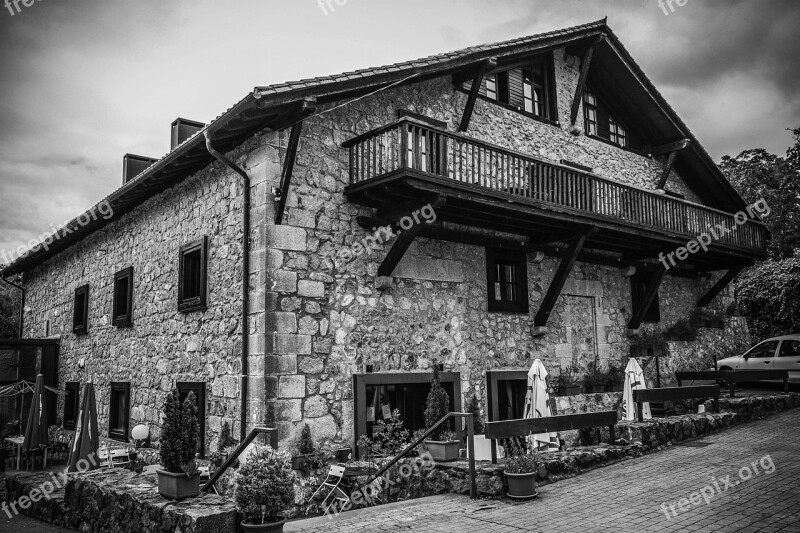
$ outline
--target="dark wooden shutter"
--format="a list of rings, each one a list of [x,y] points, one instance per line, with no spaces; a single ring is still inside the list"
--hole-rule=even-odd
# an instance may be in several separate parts
[[[516,68],[518,69],[512,69],[508,71],[508,90],[509,98],[508,103],[519,108],[523,108],[524,104],[523,85],[523,74],[522,69]]]

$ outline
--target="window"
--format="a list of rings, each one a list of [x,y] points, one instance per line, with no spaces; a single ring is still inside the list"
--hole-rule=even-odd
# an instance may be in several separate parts
[[[526,255],[523,250],[506,250],[486,248],[488,299],[488,311],[493,312],[507,312],[528,313],[527,267]]]
[[[73,333],[77,335],[86,334],[88,330],[88,318],[89,296],[89,285],[84,285],[75,290],[73,320]]]
[[[614,118],[609,116],[609,129],[610,135],[609,140],[623,147],[627,146],[627,140],[626,133],[624,129]]]
[[[631,278],[632,304],[635,313],[644,302],[648,285],[650,281],[651,275],[647,273],[638,274]],[[660,322],[660,311],[659,296],[657,292],[651,305],[645,315],[643,321],[647,323],[656,323]]]
[[[780,357],[800,357],[800,340],[784,340],[781,347],[780,353]]]
[[[109,422],[109,438],[124,442],[128,442],[130,415],[130,382],[112,382],[111,386]]]
[[[190,392],[194,393],[195,402],[198,409],[198,421],[199,427],[198,446],[197,453],[199,453],[201,458],[204,458],[205,454],[206,411],[206,382],[178,382],[176,386],[179,392],[179,399],[182,405],[185,400],[188,396]]]
[[[79,390],[80,384],[77,382],[67,382],[65,386],[64,408],[63,425],[63,429],[76,430],[76,423],[80,407],[79,398]]]
[[[123,327],[132,325],[133,291],[133,268],[131,267],[114,274],[114,287],[113,310],[112,322],[114,326]]]
[[[488,99],[529,115],[555,121],[557,118],[555,100],[555,92],[552,86],[554,75],[554,69],[551,55],[517,64],[514,68],[509,67],[487,74],[484,78],[479,94]],[[471,82],[466,82],[463,87],[468,90]]]
[[[182,312],[189,312],[205,309],[207,304],[206,300],[207,258],[208,238],[204,237],[181,247],[179,258],[178,310]]]
[[[597,100],[594,94],[587,90],[584,93],[584,130],[587,135],[598,135],[597,124]]]
[[[763,359],[766,358],[771,358],[775,357],[775,356],[779,341],[766,341],[760,344],[759,344],[753,348],[748,352],[744,355],[747,357]]]

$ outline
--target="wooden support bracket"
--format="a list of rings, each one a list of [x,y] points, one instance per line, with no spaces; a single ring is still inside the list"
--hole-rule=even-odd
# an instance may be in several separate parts
[[[488,59],[481,62],[478,66],[472,81],[471,87],[458,130],[460,132],[466,132],[468,128],[474,108],[482,83],[482,81],[486,73],[497,68],[497,63],[496,59]]]
[[[659,189],[664,189],[665,185],[674,166],[678,153],[678,151],[674,151],[670,153],[656,188]]]
[[[414,222],[410,227],[406,228],[401,223],[401,228],[397,232],[397,237],[394,243],[378,269],[377,273],[378,277],[390,277],[398,264],[414,240],[428,223],[423,218]],[[445,202],[445,198],[438,196],[421,200],[417,205],[417,209],[429,205],[435,208],[441,207]],[[411,208],[413,212],[413,206]]]
[[[645,317],[647,311],[653,303],[658,293],[659,288],[667,272],[663,265],[659,265],[649,282],[645,291],[645,295],[638,308],[633,310],[633,315],[628,325],[628,329],[634,330],[638,330]]]
[[[698,307],[705,307],[709,305],[717,295],[721,293],[738,275],[743,269],[743,267],[737,267],[729,270],[701,297],[697,304]]]
[[[316,99],[312,98],[306,98],[299,105],[296,115],[297,121],[291,127],[288,144],[281,177],[281,183],[275,198],[277,202],[275,220],[276,225],[282,224],[287,199],[296,158],[297,151],[302,130],[303,119],[313,113],[316,108]]]
[[[553,279],[534,319],[534,327],[546,327],[550,315],[567,279],[569,276],[577,259],[584,247],[587,239],[590,235],[596,232],[598,229],[593,227],[586,231],[575,236],[569,246],[568,252],[562,259]]]
[[[600,43],[602,39],[602,34],[593,40],[586,51],[582,60],[581,69],[571,108],[570,123],[574,127],[576,124],[577,118],[580,106],[584,93],[595,46]]]

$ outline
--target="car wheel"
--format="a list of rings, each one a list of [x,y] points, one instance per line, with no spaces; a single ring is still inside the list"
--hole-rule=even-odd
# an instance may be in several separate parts
[[[724,389],[728,388],[728,385],[726,380],[721,380],[719,383],[721,388]],[[734,369],[730,367],[726,366],[724,366],[719,368],[719,371],[733,371]]]

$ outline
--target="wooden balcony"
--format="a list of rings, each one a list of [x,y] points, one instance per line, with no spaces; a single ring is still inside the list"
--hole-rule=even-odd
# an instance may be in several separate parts
[[[386,212],[433,196],[442,200],[444,205],[436,210],[438,221],[505,232],[526,237],[534,244],[558,241],[583,228],[594,228],[586,243],[586,247],[616,253],[626,258],[646,259],[673,251],[713,227],[717,234],[706,251],[690,255],[684,263],[703,271],[730,268],[766,257],[768,231],[762,222],[750,219],[738,226],[732,214],[658,193],[626,185],[566,166],[548,162],[459,134],[447,132],[411,118],[404,119],[347,141],[343,146],[350,150],[350,184],[344,191],[350,201]],[[731,230],[724,234],[718,228]]]

